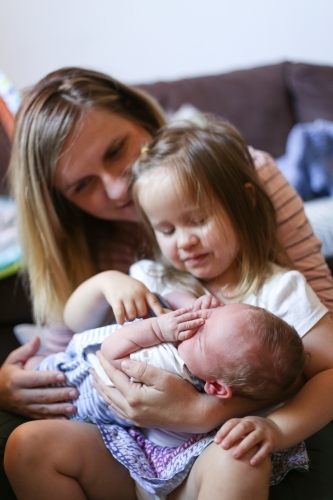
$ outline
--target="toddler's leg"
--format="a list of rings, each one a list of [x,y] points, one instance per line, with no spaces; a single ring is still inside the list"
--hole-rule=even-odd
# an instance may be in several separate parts
[[[249,464],[249,458],[253,456],[253,452],[246,455],[241,459],[236,460],[231,455],[232,450],[223,450],[220,446],[213,443],[208,447],[204,451],[197,459],[192,468],[189,475],[182,485],[175,490],[170,496],[170,500],[247,500],[251,499],[260,500],[267,500],[268,498],[271,464],[269,456],[258,466],[254,467]]]
[[[95,425],[86,423],[61,420],[46,420],[29,422],[18,427],[11,435],[7,443],[5,455],[5,469],[16,495],[19,500],[85,500],[90,497],[96,500],[131,500],[136,498],[134,484],[126,469],[114,459],[103,443],[99,430]]]

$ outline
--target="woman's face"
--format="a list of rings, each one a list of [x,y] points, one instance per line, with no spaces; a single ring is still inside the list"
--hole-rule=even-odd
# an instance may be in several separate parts
[[[151,136],[143,127],[120,116],[104,110],[92,109],[86,112],[83,118],[66,139],[55,173],[55,187],[69,200],[78,207],[96,217],[109,220],[139,221],[136,213],[129,189],[129,179],[127,174],[133,163],[139,155],[142,147],[151,140]]]

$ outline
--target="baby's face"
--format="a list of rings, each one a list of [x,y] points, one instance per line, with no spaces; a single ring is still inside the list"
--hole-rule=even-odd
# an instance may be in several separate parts
[[[236,353],[244,350],[244,345],[247,341],[246,336],[247,315],[245,314],[250,306],[243,304],[231,304],[208,310],[203,310],[203,315],[206,319],[205,323],[196,333],[193,337],[179,344],[178,351],[191,373],[206,381],[216,381],[219,377],[218,368],[228,362]]]

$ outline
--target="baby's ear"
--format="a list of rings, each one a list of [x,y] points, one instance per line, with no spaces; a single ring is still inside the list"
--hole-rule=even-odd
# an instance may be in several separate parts
[[[232,389],[227,385],[222,382],[215,381],[213,382],[206,382],[205,386],[204,387],[205,392],[210,395],[221,398],[231,398],[232,396]]]

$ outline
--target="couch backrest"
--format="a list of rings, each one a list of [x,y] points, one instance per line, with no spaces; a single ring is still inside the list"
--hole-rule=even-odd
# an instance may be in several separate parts
[[[333,67],[295,63],[284,62],[277,64],[248,69],[217,75],[140,85],[138,87],[148,92],[157,99],[167,112],[175,112],[183,103],[190,103],[201,111],[215,114],[225,118],[235,125],[240,131],[248,143],[254,147],[268,152],[276,158],[285,152],[286,139],[293,125],[299,121],[311,121],[317,118],[325,118],[333,121]]]

